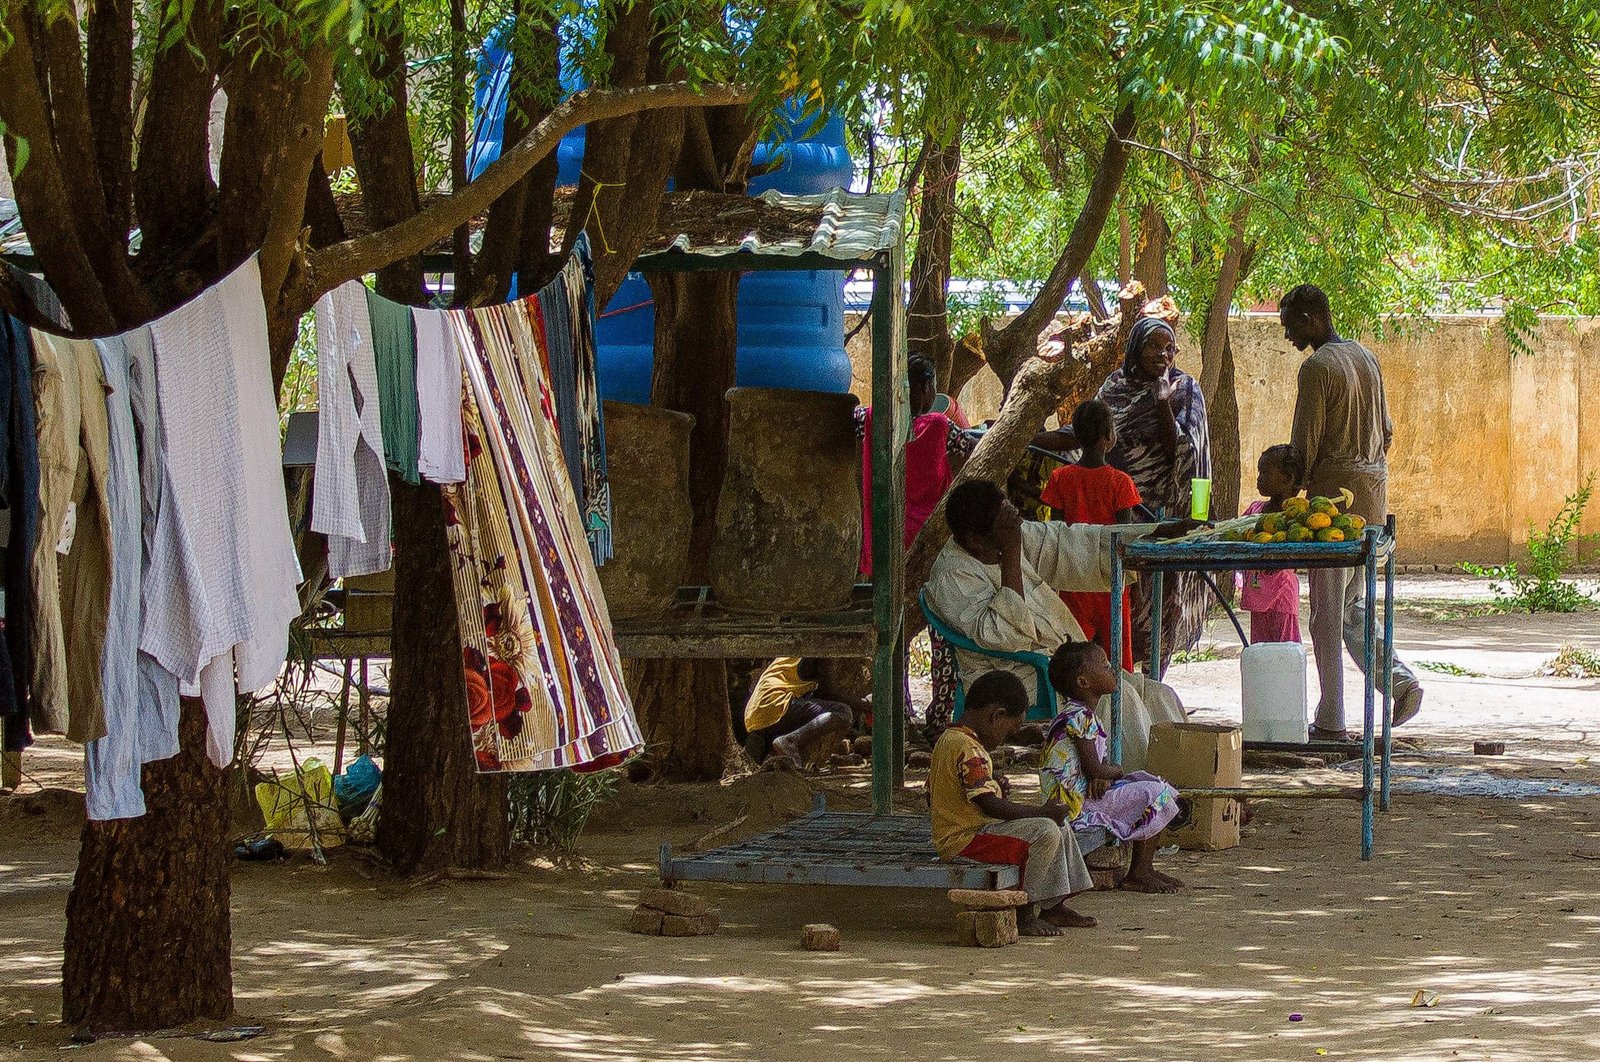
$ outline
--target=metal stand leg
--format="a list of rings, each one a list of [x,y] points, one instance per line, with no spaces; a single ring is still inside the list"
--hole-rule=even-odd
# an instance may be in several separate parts
[[[1384,677],[1381,760],[1380,773],[1380,810],[1390,810],[1390,787],[1392,748],[1394,640],[1395,546],[1395,518],[1391,515],[1387,519],[1386,531],[1390,544],[1390,550],[1385,567],[1384,637],[1383,642]]]
[[[1163,626],[1163,618],[1164,572],[1156,571],[1149,574],[1151,583],[1150,624],[1150,653],[1146,674],[1158,681],[1163,677],[1161,663],[1162,658]]]
[[[904,789],[905,754],[907,723],[907,715],[910,709],[910,702],[902,702],[893,713],[891,737],[891,771],[893,792],[898,793]],[[901,692],[907,689],[907,665],[906,638],[902,629],[899,650],[896,655],[894,680]]]
[[[1120,763],[1122,744],[1121,718],[1122,696],[1121,661],[1123,652],[1124,622],[1123,601],[1124,573],[1122,551],[1123,540],[1121,534],[1113,534],[1111,544],[1111,594],[1110,611],[1111,665],[1113,671],[1119,678],[1111,697],[1111,711],[1109,753],[1111,763]]]
[[[1378,529],[1369,527],[1366,532],[1365,595],[1363,656],[1364,672],[1363,686],[1364,696],[1362,824],[1361,859],[1370,861],[1373,852],[1374,810],[1375,691],[1371,678],[1376,663],[1376,635],[1375,624]]]

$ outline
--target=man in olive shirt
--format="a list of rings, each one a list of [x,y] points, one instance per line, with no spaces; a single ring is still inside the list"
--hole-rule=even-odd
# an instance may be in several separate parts
[[[1292,289],[1279,302],[1279,316],[1287,338],[1297,349],[1312,351],[1299,370],[1291,443],[1303,462],[1309,495],[1333,497],[1346,487],[1355,495],[1350,511],[1379,526],[1387,519],[1387,454],[1392,438],[1392,422],[1388,414],[1380,368],[1374,355],[1359,343],[1341,338],[1332,327],[1328,296],[1318,287],[1307,284]],[[1310,571],[1311,633],[1321,689],[1312,735],[1322,740],[1346,737],[1343,692],[1343,651],[1346,647],[1359,666],[1363,666],[1365,611],[1364,580],[1360,569],[1318,569]],[[1394,725],[1410,721],[1420,710],[1423,692],[1413,672],[1396,658],[1393,665]]]

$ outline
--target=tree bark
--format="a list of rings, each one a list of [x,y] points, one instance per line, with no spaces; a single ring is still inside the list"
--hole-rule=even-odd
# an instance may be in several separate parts
[[[1166,258],[1171,239],[1171,230],[1158,204],[1152,202],[1143,207],[1140,220],[1138,250],[1133,267],[1133,278],[1143,284],[1149,299],[1159,299],[1169,293]]]
[[[1250,201],[1243,197],[1231,217],[1230,232],[1213,294],[1207,306],[1201,352],[1202,366],[1200,381],[1209,414],[1213,468],[1213,517],[1230,517],[1237,514],[1240,501],[1240,481],[1243,465],[1234,360],[1229,329],[1230,313],[1239,285],[1243,282],[1254,259],[1255,245],[1246,239],[1246,226],[1250,211]]]
[[[949,328],[948,303],[957,184],[961,161],[961,131],[959,122],[947,143],[940,143],[929,134],[922,149],[923,167],[918,206],[918,243],[909,271],[910,295],[907,317],[907,344],[909,351],[927,356],[933,361],[941,387],[954,396],[957,391],[953,377],[955,344]]]
[[[430,483],[413,486],[391,475],[390,482],[395,534],[395,595],[392,626],[393,652],[383,803],[377,834],[377,847],[396,869],[405,874],[444,868],[499,869],[509,860],[510,840],[505,776],[478,774],[469,732],[460,639],[440,488]]]
[[[1037,296],[1015,320],[999,330],[984,321],[979,334],[986,359],[1008,389],[1019,367],[1035,353],[1038,337],[1054,318],[1076,278],[1082,274],[1100,238],[1126,172],[1130,150],[1128,142],[1136,126],[1137,114],[1133,102],[1125,103],[1114,117],[1084,202],[1067,243]]]
[[[521,277],[520,291],[538,290],[560,267],[561,258],[548,249],[559,158],[551,152],[489,208],[480,250],[473,263],[473,303],[480,305],[504,301],[509,293],[513,274]],[[512,149],[535,123],[548,115],[559,91],[558,40],[553,29],[532,28],[530,40],[514,36],[512,86],[504,119],[502,151]]]
[[[219,0],[196,0],[176,43],[158,50],[152,62],[149,90],[140,128],[138,159],[133,181],[135,209],[141,232],[141,248],[135,264],[147,284],[160,281],[165,289],[153,293],[164,304],[180,301],[188,292],[170,288],[163,282],[198,267],[194,257],[213,212],[200,206],[209,203],[213,185],[208,147],[211,103],[215,90],[226,4]],[[169,5],[159,31],[163,37],[175,29],[174,20],[183,17],[183,5]]]
[[[100,0],[89,10],[87,28],[87,90],[94,137],[95,165],[103,188],[108,224],[121,249],[125,252],[131,224],[133,139],[134,0]]]
[[[198,699],[182,700],[179,755],[144,767],[142,783],[148,812],[142,818],[85,824],[75,881],[68,897],[63,970],[63,1021],[96,1031],[160,1029],[200,1020],[221,1021],[233,1015],[228,831],[231,823],[226,772],[212,765],[205,754],[206,715]]]
[[[416,184],[415,162],[408,118],[404,25],[399,17],[385,17],[371,26],[374,41],[361,57],[368,63],[367,73],[387,99],[387,105],[373,114],[351,113],[350,130],[354,165],[367,216],[374,232],[380,232],[415,216],[420,208]],[[424,301],[422,264],[419,255],[414,252],[375,266],[379,290],[399,302],[420,306]],[[355,112],[353,91],[344,87],[347,111]]]
[[[650,278],[656,311],[655,363],[652,404],[692,414],[696,419],[690,442],[690,494],[694,517],[688,577],[693,584],[704,584],[709,578],[708,561],[727,453],[728,412],[725,394],[735,381],[737,272],[653,273]],[[718,779],[735,750],[724,660],[638,660],[627,662],[629,689],[646,742],[646,753],[658,777],[668,782]]]

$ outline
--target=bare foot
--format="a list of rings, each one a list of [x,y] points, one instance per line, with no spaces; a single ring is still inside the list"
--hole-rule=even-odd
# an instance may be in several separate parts
[[[1041,917],[1052,925],[1063,928],[1073,928],[1084,929],[1097,927],[1098,923],[1096,919],[1090,916],[1079,913],[1062,903],[1048,911],[1044,912]]]
[[[1313,741],[1335,742],[1348,743],[1355,740],[1349,732],[1344,730],[1334,730],[1326,729],[1316,726],[1310,726],[1308,733],[1309,739]]]
[[[1156,894],[1172,894],[1179,890],[1181,883],[1152,871],[1129,873],[1121,885],[1122,889],[1143,893]]]
[[[1058,937],[1063,935],[1063,928],[1034,913],[1030,907],[1018,908],[1018,932],[1020,936],[1041,937]]]
[[[797,768],[803,766],[807,763],[807,759],[803,752],[792,740],[790,736],[786,735],[774,739],[771,743],[769,757],[782,757],[793,761]]]
[[[1176,889],[1180,890],[1186,886],[1182,880],[1170,875],[1161,872],[1157,870],[1152,869],[1150,873],[1155,877],[1172,885]]]

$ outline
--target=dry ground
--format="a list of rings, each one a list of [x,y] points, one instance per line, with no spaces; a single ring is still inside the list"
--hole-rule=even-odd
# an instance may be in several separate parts
[[[241,1024],[265,1025],[265,1034],[244,1043],[209,1043],[181,1034],[106,1041],[74,1049],[87,1059],[218,1060],[775,1059],[851,1058],[1380,1059],[1595,1060],[1600,1051],[1600,800],[1541,794],[1506,800],[1403,796],[1379,822],[1377,859],[1357,860],[1358,804],[1262,801],[1240,849],[1168,861],[1191,888],[1172,898],[1099,893],[1081,900],[1100,928],[990,952],[952,947],[950,907],[938,893],[707,886],[725,926],[714,939],[640,938],[624,931],[633,891],[651,882],[658,842],[687,843],[744,814],[752,829],[803,811],[816,784],[839,806],[862,802],[866,777],[844,771],[818,781],[762,774],[724,786],[625,791],[562,865],[532,855],[506,881],[404,883],[350,851],[329,863],[237,864],[234,879],[235,980]],[[1424,673],[1430,695],[1405,766],[1452,766],[1511,777],[1600,783],[1600,680],[1530,677],[1566,641],[1600,650],[1600,617],[1439,617],[1419,603],[1402,612],[1402,653],[1484,674],[1482,678]],[[0,1049],[26,1059],[58,1058],[70,1032],[57,1025],[63,913],[82,801],[37,787],[70,788],[77,776],[73,752],[45,742],[23,791],[0,804]],[[1220,659],[1176,666],[1171,680],[1204,717],[1226,717],[1237,696],[1237,665],[1218,632]],[[842,952],[812,955],[797,948],[800,925],[829,920],[844,931]],[[1472,738],[1507,740],[1504,759],[1472,758]],[[1410,601],[1461,589],[1407,583]],[[1438,996],[1435,1007],[1410,1006],[1419,989]]]

